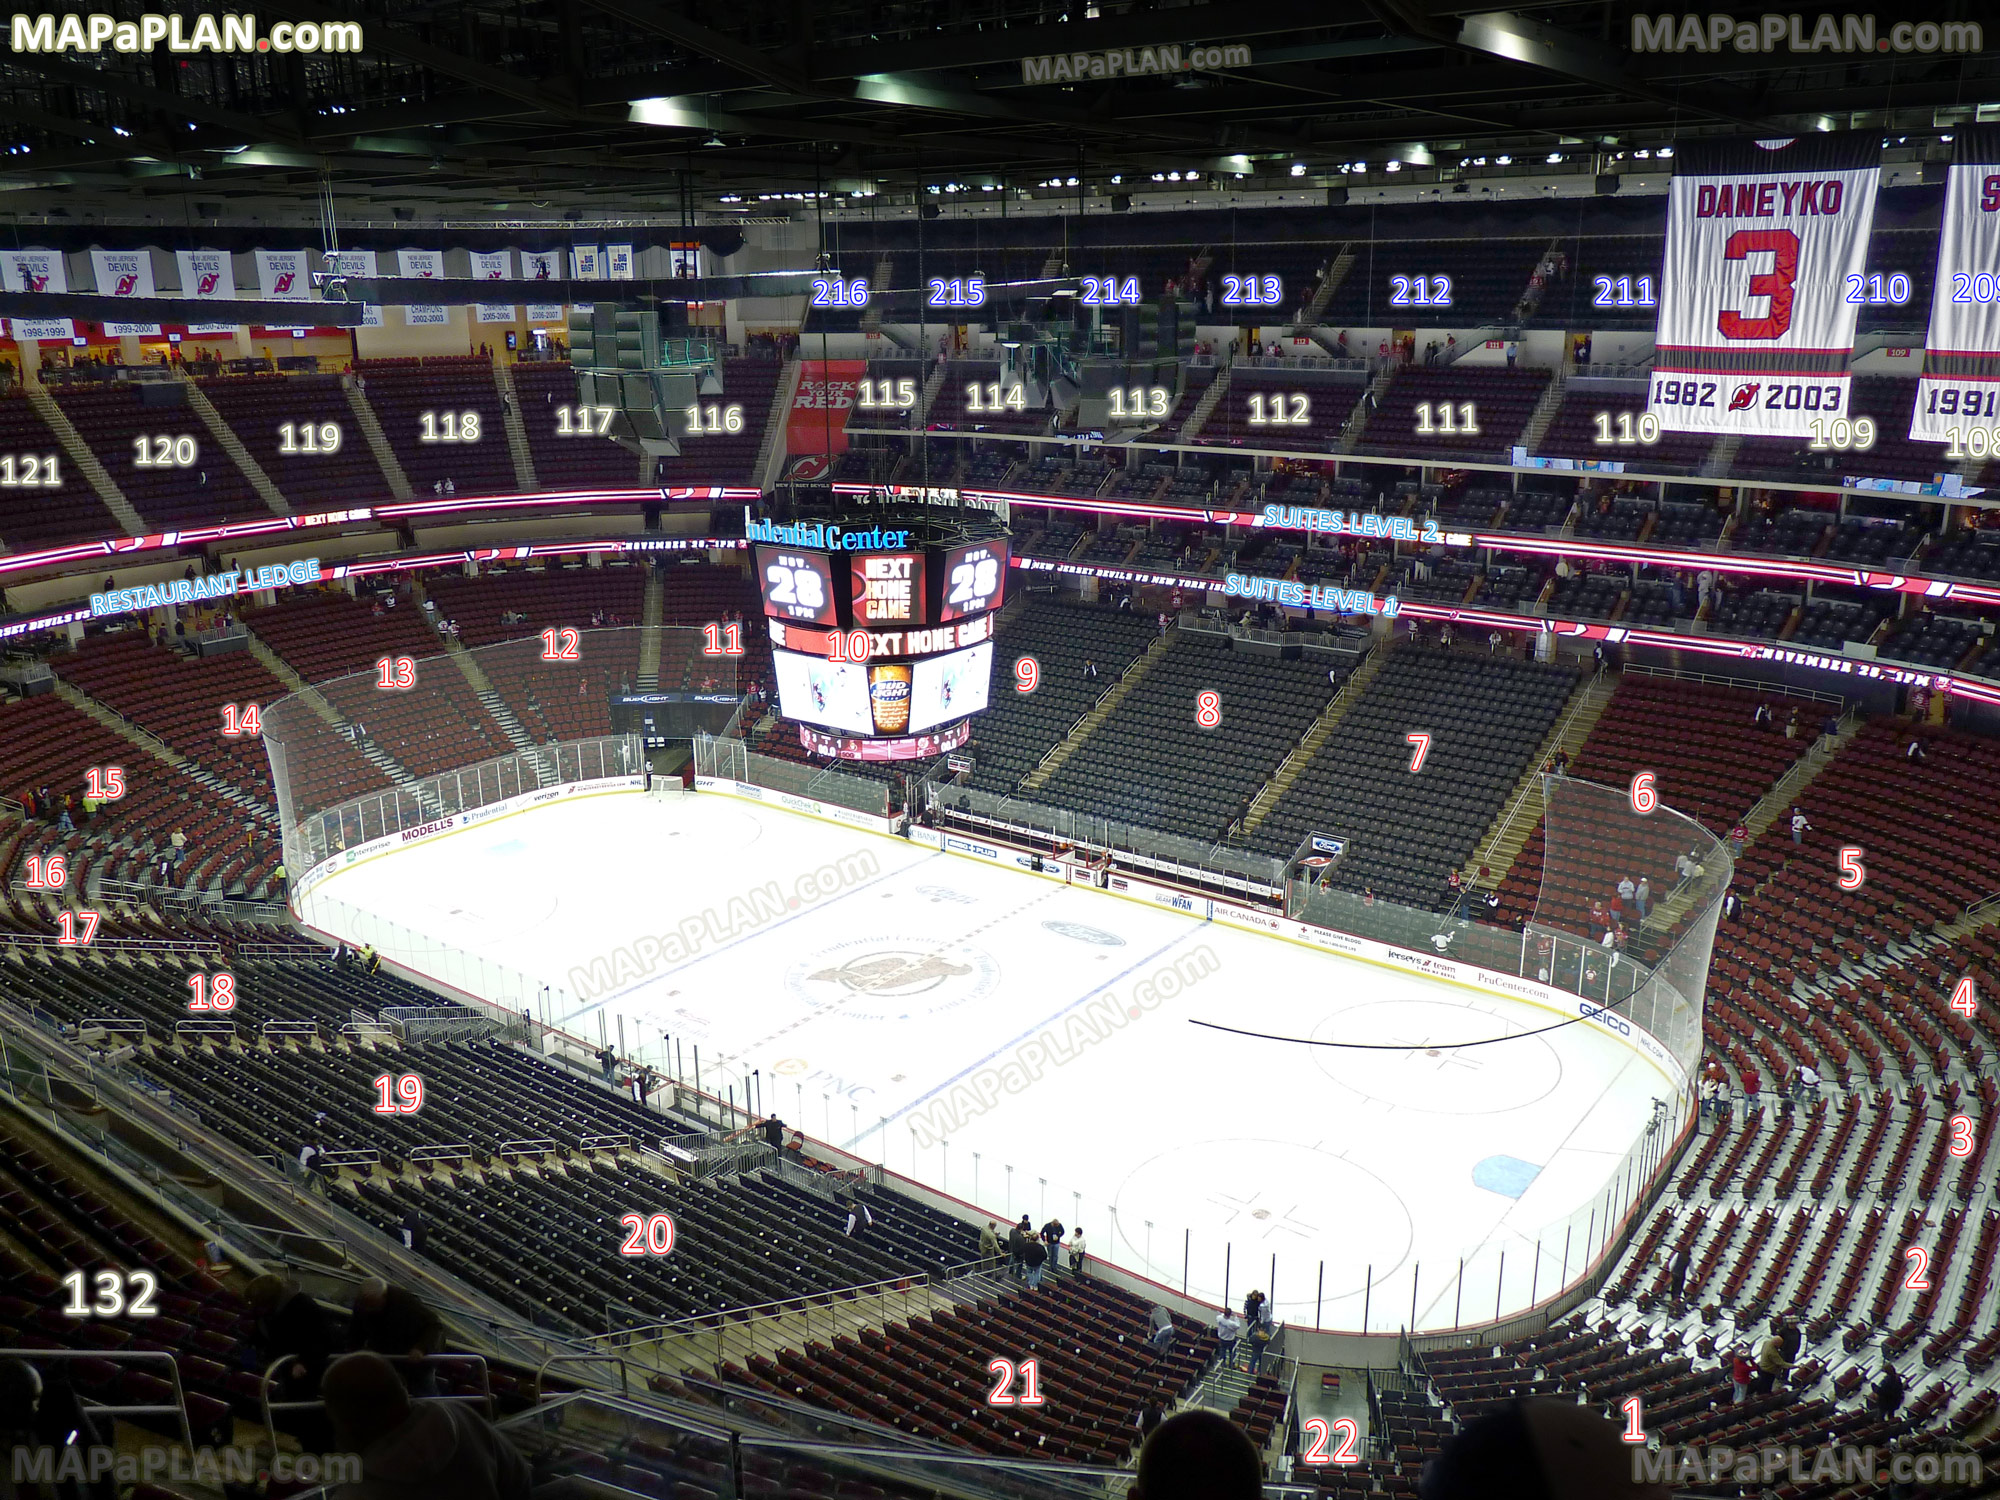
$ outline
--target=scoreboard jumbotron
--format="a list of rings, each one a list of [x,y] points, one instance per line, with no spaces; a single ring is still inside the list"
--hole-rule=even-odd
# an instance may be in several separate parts
[[[991,518],[945,519],[919,508],[877,508],[862,521],[817,518],[786,523],[745,517],[764,610],[769,625],[780,713],[800,726],[801,743],[812,753],[853,760],[894,761],[930,759],[968,741],[972,718],[989,706],[995,613],[1004,601],[1010,556],[1006,529]]]

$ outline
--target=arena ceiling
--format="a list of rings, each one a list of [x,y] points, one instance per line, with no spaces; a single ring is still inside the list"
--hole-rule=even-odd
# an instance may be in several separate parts
[[[948,180],[979,189],[1176,170],[1271,180],[1334,177],[1349,160],[1395,158],[1448,171],[1464,156],[1516,153],[1524,160],[1652,146],[1696,132],[1785,134],[1860,126],[1908,133],[1946,128],[2000,97],[2000,23],[1990,50],[1973,53],[1819,52],[1634,52],[1631,4],[1565,2],[1500,13],[1419,0],[1065,6],[1002,0],[717,0],[670,6],[635,0],[525,0],[357,5],[258,0],[256,26],[358,21],[363,39],[356,53],[135,51],[0,52],[3,208],[115,219],[242,218],[274,204],[301,204],[328,184],[341,211],[387,217],[390,206],[451,219],[568,211],[667,219],[729,193],[871,193],[887,204]],[[1024,59],[1115,53],[1122,71],[1160,46],[1239,49],[1213,65],[1131,76],[1029,79]],[[115,19],[180,12],[188,35],[201,11],[147,0],[111,0]],[[1983,10],[1958,0],[1924,19],[1977,23]],[[1882,14],[1883,31],[1912,11]]]

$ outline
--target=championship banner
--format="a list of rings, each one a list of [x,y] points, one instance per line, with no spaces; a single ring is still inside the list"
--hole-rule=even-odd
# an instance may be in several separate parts
[[[845,424],[867,366],[866,360],[805,360],[801,362],[799,382],[788,420],[787,445],[789,454],[837,454],[847,451]]]
[[[150,251],[119,251],[93,249],[90,253],[96,289],[99,294],[118,297],[153,298],[156,294]]]
[[[1965,432],[1972,428],[1990,429],[1980,452],[1991,451],[2000,405],[2000,125],[1956,127],[1953,160],[1948,172],[1927,345],[1909,431],[1911,440],[1965,445]]]
[[[437,250],[397,250],[400,277],[430,279],[441,278],[443,271],[442,251]],[[411,305],[404,308],[406,326],[441,326],[449,323],[448,309],[441,305]]]
[[[635,278],[635,261],[632,244],[613,244],[605,246],[606,275],[613,280],[630,280]]]
[[[532,324],[560,324],[566,321],[565,304],[531,304],[526,306],[526,320]]]
[[[0,277],[7,291],[62,294],[69,291],[63,254],[57,250],[8,250],[0,258]]]
[[[218,300],[235,300],[232,255],[228,251],[203,249],[199,250],[180,250],[175,252],[182,297]]]
[[[580,280],[594,280],[603,278],[603,258],[598,247],[590,246],[579,246],[572,249],[573,277]]]
[[[253,252],[257,267],[262,297],[269,300],[309,300],[310,284],[309,252],[302,250],[278,251],[259,249]]]
[[[561,280],[560,252],[554,251],[540,252],[522,251],[523,274],[525,280]]]
[[[1864,273],[1880,173],[1880,133],[1852,133],[1767,141],[1737,140],[1678,144],[1670,192],[1666,250],[1656,337],[1657,359],[1646,408],[1665,430],[1811,438],[1814,425],[1847,415],[1858,301],[1849,299]]]
[[[107,322],[101,325],[106,337],[159,337],[162,333],[162,325],[155,323]]]

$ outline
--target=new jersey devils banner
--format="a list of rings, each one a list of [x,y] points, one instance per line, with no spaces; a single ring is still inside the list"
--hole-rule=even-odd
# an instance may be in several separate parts
[[[253,252],[257,266],[262,297],[272,300],[310,300],[309,252],[302,250],[279,251],[259,249]]]
[[[1962,448],[1967,428],[2000,428],[2000,255],[2000,126],[1960,126],[1955,132],[1953,161],[1948,173],[1927,346],[1909,432],[1914,441],[1949,442],[1955,433]]]
[[[156,294],[150,252],[146,250],[124,251],[93,249],[90,254],[96,288],[99,294],[120,297],[153,298]]]
[[[1802,437],[1813,435],[1812,423],[1847,414],[1857,303],[1849,297],[1863,272],[1879,180],[1880,135],[1856,133],[1769,141],[1695,142],[1678,146],[1670,191],[1666,253],[1648,409],[1666,430]]]
[[[443,277],[442,251],[436,250],[406,250],[398,250],[399,273],[402,277],[433,279]],[[448,309],[441,305],[411,305],[404,308],[406,324],[412,326],[436,326],[449,324]]]
[[[218,300],[232,300],[236,297],[231,252],[219,250],[200,249],[175,251],[182,297]]]
[[[789,417],[787,431],[789,454],[842,453],[847,450],[845,423],[856,398],[857,385],[867,370],[866,360],[805,360],[800,363],[800,378]]]
[[[5,289],[11,292],[38,292],[59,294],[68,292],[64,257],[61,251],[31,249],[27,250],[10,250],[0,254],[0,280],[4,280]]]

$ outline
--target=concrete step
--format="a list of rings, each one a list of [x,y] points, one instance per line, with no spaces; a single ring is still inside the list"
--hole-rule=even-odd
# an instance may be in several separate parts
[[[188,406],[197,414],[212,436],[249,480],[273,514],[283,516],[292,514],[292,509],[286,497],[229,426],[224,418],[195,381],[183,378]]]
[[[137,536],[146,534],[149,528],[55,400],[38,380],[24,382],[23,388],[31,406],[55,434],[70,463],[81,473],[127,534]]]
[[[501,399],[509,449],[519,487],[524,491],[533,492],[541,488],[535,469],[517,394],[511,375],[511,369],[502,351],[496,348],[492,355],[495,383]]]
[[[1173,638],[1173,632],[1154,638],[1143,654],[1130,665],[1121,677],[1023,780],[1020,788],[1025,791],[1043,786],[1131,691],[1143,677],[1152,664],[1165,654]]]
[[[1370,650],[1362,662],[1342,684],[1314,724],[1253,800],[1241,825],[1240,836],[1248,836],[1262,823],[1324,745],[1340,721],[1379,673],[1389,651],[1385,644]]]
[[[375,414],[366,399],[364,391],[350,382],[344,382],[344,393],[358,428],[374,456],[393,495],[400,500],[413,499],[414,491],[398,458],[390,446]]]

